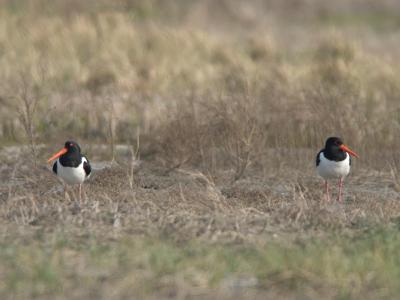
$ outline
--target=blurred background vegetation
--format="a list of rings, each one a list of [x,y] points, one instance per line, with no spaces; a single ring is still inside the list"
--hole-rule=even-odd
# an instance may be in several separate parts
[[[319,148],[328,135],[340,135],[370,162],[384,150],[389,154],[399,147],[400,112],[399,55],[400,4],[396,1],[366,1],[268,0],[172,1],[152,0],[84,1],[40,0],[22,1],[2,0],[0,8],[0,138],[4,144],[53,142],[59,144],[68,138],[94,143],[122,143],[135,144],[140,132],[142,157],[155,155],[170,166],[183,164],[206,165],[228,152],[233,159],[261,158],[268,146],[292,149],[296,147]]]

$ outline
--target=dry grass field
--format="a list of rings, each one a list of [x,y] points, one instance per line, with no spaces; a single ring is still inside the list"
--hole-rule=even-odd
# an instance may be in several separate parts
[[[398,299],[400,277],[400,51],[400,4],[393,0],[320,1],[316,0],[202,0],[189,1],[135,0],[36,0],[24,1],[0,0],[0,280],[0,299],[358,299]],[[322,181],[315,172],[315,158],[327,136],[342,136],[349,146],[360,154],[345,182],[345,200],[343,204],[324,202]],[[62,185],[52,173],[45,160],[69,138],[78,141],[93,165],[93,176],[85,183],[84,198],[79,202],[76,189],[64,196]]]

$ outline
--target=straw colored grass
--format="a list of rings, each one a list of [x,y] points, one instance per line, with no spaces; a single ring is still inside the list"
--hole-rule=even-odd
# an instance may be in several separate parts
[[[0,8],[0,224],[3,230],[0,240],[0,298],[27,299],[246,299],[396,299],[399,292],[398,230],[399,222],[399,162],[400,96],[396,11],[398,3],[381,0],[378,11],[372,1],[296,1],[240,1],[61,1],[35,0],[25,2],[3,1]],[[328,136],[341,136],[362,158],[353,161],[351,176],[345,180],[345,204],[325,203],[321,183],[314,170],[315,156]],[[61,184],[44,163],[49,154],[70,138],[78,141],[94,166],[93,176],[85,185],[84,200],[79,202],[73,189],[65,199]]]

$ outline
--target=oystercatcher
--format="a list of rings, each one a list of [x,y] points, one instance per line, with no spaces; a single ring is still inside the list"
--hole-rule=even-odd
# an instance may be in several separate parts
[[[81,196],[82,192],[82,184],[86,179],[90,177],[91,173],[91,168],[90,164],[88,160],[85,156],[81,154],[81,149],[79,145],[75,142],[71,141],[67,141],[62,149],[49,158],[48,162],[58,159],[54,162],[52,170],[55,174],[61,178],[67,184],[73,185],[74,184],[79,184],[79,195],[80,201],[82,198]]]
[[[338,201],[342,203],[342,196],[343,182],[344,178],[348,175],[350,171],[351,161],[351,155],[358,158],[359,156],[345,145],[343,143],[341,139],[337,137],[331,137],[326,140],[325,148],[321,150],[318,154],[316,158],[316,165],[318,173],[325,181],[325,188],[327,200],[328,202],[330,199],[329,192],[328,179],[339,179],[339,186]]]

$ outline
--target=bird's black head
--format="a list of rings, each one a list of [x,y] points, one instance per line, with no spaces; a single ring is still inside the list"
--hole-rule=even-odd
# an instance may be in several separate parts
[[[79,165],[81,161],[81,150],[79,146],[76,142],[71,141],[67,141],[62,149],[60,150],[47,160],[50,162],[55,159],[60,158],[60,162],[61,162],[63,166],[70,166],[69,164],[71,161],[75,163],[75,161]]]
[[[329,137],[326,141],[325,145],[325,149],[329,149],[337,151],[343,151],[340,147],[344,144],[341,138],[337,137]]]
[[[338,161],[344,160],[347,157],[346,152],[352,156],[357,157],[358,157],[358,154],[353,151],[348,147],[344,144],[341,138],[335,137],[331,137],[326,140],[326,142],[324,152],[325,157],[331,160]]]
[[[325,145],[324,154],[327,159],[334,161],[341,161],[345,159],[346,159],[347,155],[343,149],[342,150],[343,142],[340,138],[336,137],[329,137],[326,141]]]
[[[68,153],[79,153],[81,152],[81,148],[80,147],[76,142],[72,141],[68,141],[66,142],[65,143],[65,149],[67,149]]]

